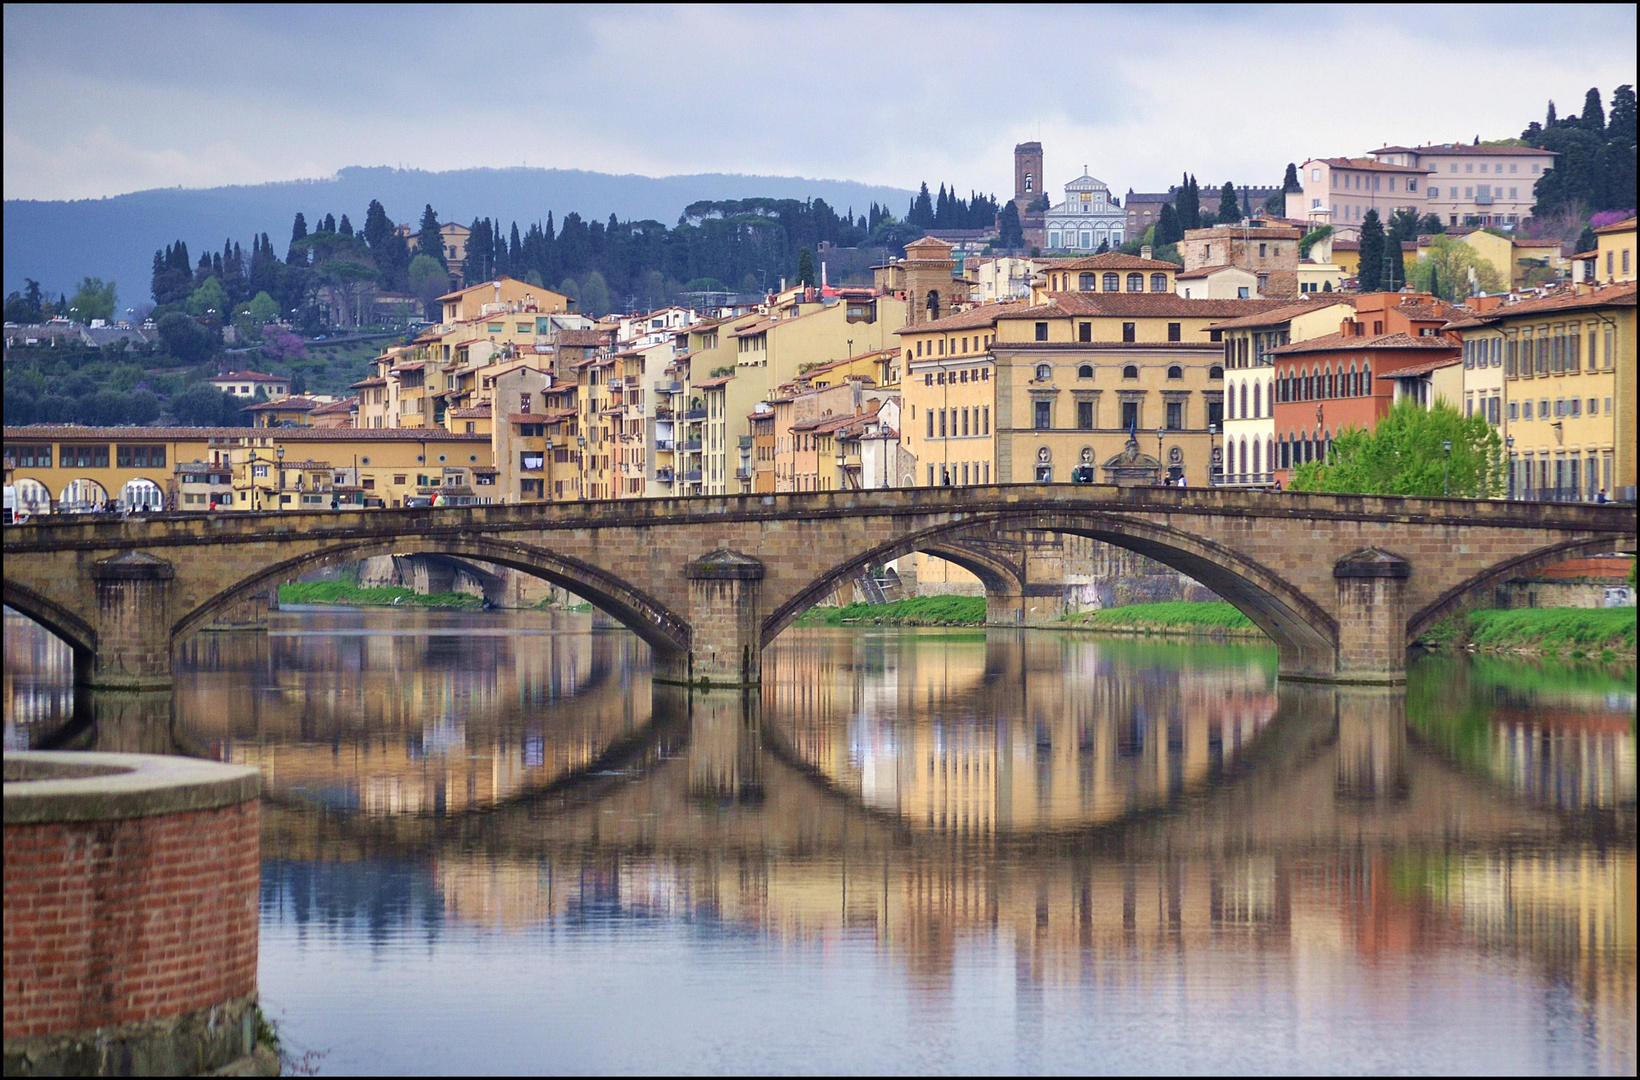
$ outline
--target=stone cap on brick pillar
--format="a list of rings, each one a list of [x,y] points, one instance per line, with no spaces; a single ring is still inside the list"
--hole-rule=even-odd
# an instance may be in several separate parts
[[[761,580],[765,575],[764,565],[757,559],[728,549],[719,549],[708,553],[686,564],[684,575],[687,580]]]
[[[90,575],[96,580],[169,580],[175,577],[175,569],[172,563],[138,551],[129,551],[94,563]]]
[[[115,820],[211,809],[248,802],[259,797],[261,773],[255,768],[166,755],[56,751],[7,751],[4,760],[4,824]]]
[[[1405,579],[1410,576],[1411,568],[1409,563],[1402,557],[1375,547],[1367,547],[1343,556],[1335,564],[1332,575],[1336,578],[1384,578]]]

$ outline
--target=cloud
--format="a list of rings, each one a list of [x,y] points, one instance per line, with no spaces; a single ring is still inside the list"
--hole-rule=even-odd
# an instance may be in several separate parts
[[[399,164],[430,169],[523,164],[660,175],[706,171],[793,174],[912,186],[924,179],[992,191],[1010,191],[1012,143],[1040,136],[1054,186],[1087,167],[1118,190],[1163,188],[1185,170],[1214,181],[1275,182],[1290,159],[1363,151],[1381,143],[1514,135],[1555,96],[1563,112],[1580,109],[1584,89],[1636,82],[1633,7],[1557,7],[1552,21],[1535,9],[1498,8],[1475,20],[1471,9],[1419,6],[1416,24],[1391,23],[1380,9],[1321,8],[1295,19],[1289,7],[906,8],[902,7],[504,7],[448,9],[323,7],[7,7],[4,12],[4,186],[6,198],[89,198],[149,187],[214,185],[329,175],[348,164]]]

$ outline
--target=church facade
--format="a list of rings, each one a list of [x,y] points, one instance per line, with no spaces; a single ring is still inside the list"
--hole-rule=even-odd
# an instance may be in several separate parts
[[[1093,253],[1104,247],[1114,249],[1126,240],[1127,215],[1117,199],[1112,196],[1106,184],[1084,172],[1082,176],[1066,184],[1064,201],[1050,207],[1045,216],[1046,248],[1052,250],[1066,250]]]

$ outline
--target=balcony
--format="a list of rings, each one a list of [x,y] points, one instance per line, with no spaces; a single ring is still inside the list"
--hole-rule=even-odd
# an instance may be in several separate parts
[[[698,469],[690,470],[683,473],[682,478],[685,483],[700,483],[702,479],[702,472]]]
[[[661,467],[656,470],[655,478],[658,482],[670,485],[674,480],[674,471],[669,467]]]
[[[704,420],[707,416],[707,411],[704,407],[687,409],[683,414],[683,418],[687,421]]]
[[[684,440],[678,448],[686,452],[699,452],[702,447],[702,440],[698,438]]]
[[[1494,196],[1489,193],[1484,194],[1477,194],[1474,199],[1475,206],[1490,206],[1494,204]]]
[[[664,395],[674,395],[682,393],[681,382],[670,380],[660,380],[655,383],[655,392]]]
[[[659,452],[672,452],[675,448],[675,441],[670,438],[657,438],[655,441],[655,450]]]
[[[738,438],[738,448],[742,450],[747,450],[751,448],[753,444],[753,440],[751,436],[742,436]]]
[[[746,468],[738,468],[735,473],[735,479],[742,482],[749,481],[752,477],[752,473],[750,469]]]

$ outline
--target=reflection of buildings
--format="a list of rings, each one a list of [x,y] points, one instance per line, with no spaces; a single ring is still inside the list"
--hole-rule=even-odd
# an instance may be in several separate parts
[[[4,697],[4,745],[6,749],[25,749],[42,733],[49,732],[67,721],[72,713],[73,654],[64,642],[46,633],[29,620],[7,608],[4,613],[4,663],[2,692]]]
[[[970,836],[1089,825],[1167,801],[1220,773],[1276,710],[1270,675],[1251,652],[1241,666],[1178,668],[1127,647],[1087,636],[1030,634],[1002,643],[1002,636],[960,635],[918,652],[916,635],[891,635],[886,648],[862,649],[862,634],[805,633],[800,643],[777,644],[764,663],[774,670],[765,690],[765,711],[780,717],[797,753],[868,805],[919,827]]]

